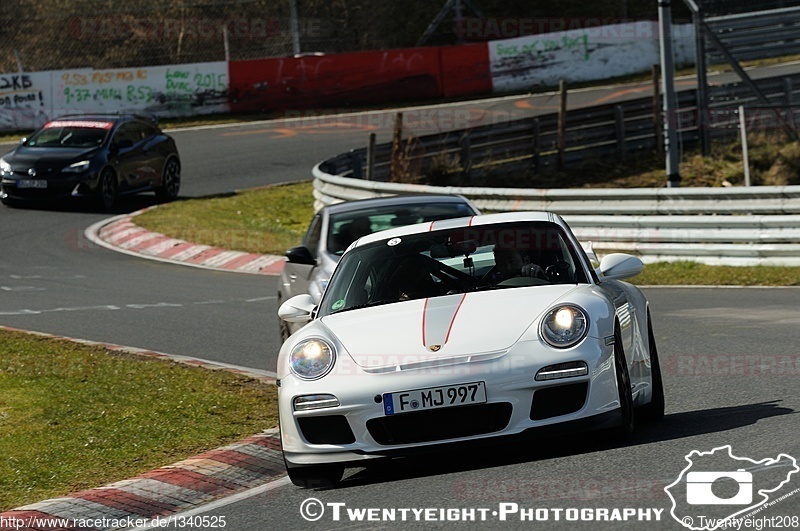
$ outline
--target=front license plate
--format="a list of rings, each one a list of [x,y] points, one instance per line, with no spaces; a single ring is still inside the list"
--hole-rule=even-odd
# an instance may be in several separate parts
[[[20,188],[41,188],[39,189],[47,188],[47,181],[39,179],[22,179],[17,181],[17,187]]]
[[[484,381],[463,384],[406,391],[401,392],[383,393],[384,410],[386,415],[470,404],[483,403],[487,401]]]

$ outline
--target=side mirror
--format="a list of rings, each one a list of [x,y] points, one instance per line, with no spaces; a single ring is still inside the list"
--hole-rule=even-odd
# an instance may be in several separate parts
[[[303,323],[310,321],[312,313],[316,307],[314,299],[308,294],[302,294],[293,297],[285,301],[280,307],[278,311],[279,317],[286,322]]]
[[[316,265],[317,261],[313,256],[308,248],[304,246],[297,246],[286,251],[285,254],[289,262],[305,265]]]
[[[620,253],[615,253],[604,256],[597,271],[601,279],[617,279],[619,280],[633,277],[642,272],[644,265],[640,259],[631,255]]]

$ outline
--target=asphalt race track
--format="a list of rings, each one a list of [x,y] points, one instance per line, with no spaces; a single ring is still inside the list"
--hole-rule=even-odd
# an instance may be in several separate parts
[[[750,289],[648,288],[666,385],[667,417],[659,425],[641,425],[632,440],[620,442],[601,435],[508,441],[502,444],[386,463],[374,469],[353,469],[338,490],[303,491],[281,479],[261,489],[193,511],[196,515],[226,516],[226,530],[295,529],[372,529],[404,525],[418,528],[567,529],[684,529],[669,515],[672,504],[664,489],[687,467],[686,454],[731,445],[735,456],[760,460],[786,454],[800,459],[799,393],[800,355],[797,344],[800,309],[799,289]],[[274,277],[218,272],[149,261],[99,248],[85,239],[83,229],[107,217],[82,205],[60,208],[0,208],[0,325],[142,348],[273,371],[278,348]],[[369,131],[379,133],[379,141],[388,139],[392,113],[289,121],[174,131],[184,164],[182,197],[194,197],[279,182],[309,179],[311,166],[323,158],[364,144]],[[423,133],[462,120],[494,120],[553,110],[558,97],[551,94],[446,106],[438,111],[408,110],[406,116],[417,120],[414,132]],[[567,516],[605,513],[572,510],[593,509],[650,509],[651,521],[566,522]],[[645,85],[577,91],[570,95],[570,105],[577,106],[642,95]],[[752,518],[790,517],[782,527],[799,528],[800,491]],[[153,204],[147,195],[123,202],[119,214]],[[374,508],[379,521],[351,521],[350,513]],[[800,472],[777,492],[784,494],[800,488]],[[384,509],[395,509],[395,522],[379,520]],[[311,523],[301,516],[301,505],[319,520]],[[539,521],[520,521],[524,515],[539,517]],[[447,522],[457,517],[469,522]]]

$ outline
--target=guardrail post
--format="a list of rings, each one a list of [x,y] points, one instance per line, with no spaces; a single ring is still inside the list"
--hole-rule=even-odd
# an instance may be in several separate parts
[[[462,174],[469,179],[470,177],[472,163],[471,156],[471,150],[470,131],[466,131],[459,139],[460,155],[460,164],[462,168]]]
[[[624,118],[624,111],[622,106],[618,105],[614,107],[615,117],[615,129],[616,133],[617,155],[620,160],[624,160],[626,157],[626,132]]]
[[[374,180],[375,162],[376,133],[370,133],[369,138],[367,150],[367,155],[366,180]]]
[[[532,128],[532,162],[533,170],[538,174],[540,170],[540,122],[538,118],[534,118]]]
[[[791,78],[788,77],[784,79],[784,86],[786,106],[791,107],[793,104],[793,84]]]
[[[350,157],[352,172],[352,177],[356,179],[363,179],[363,167],[361,157],[355,150],[350,150]]]
[[[566,123],[567,101],[567,86],[565,81],[561,80],[559,84],[559,93],[558,130],[557,140],[558,158],[558,169],[563,171],[566,161]]]
[[[653,65],[652,69],[653,85],[653,98],[652,102],[653,116],[654,138],[656,148],[658,155],[663,155],[664,151],[663,126],[661,116],[660,83],[660,69],[659,65]]]
[[[391,157],[390,181],[394,182],[400,179],[400,174],[402,170],[401,166],[402,146],[403,112],[397,112],[394,121]]]

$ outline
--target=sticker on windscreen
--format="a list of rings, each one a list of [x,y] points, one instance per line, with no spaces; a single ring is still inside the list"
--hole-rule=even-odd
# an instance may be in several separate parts
[[[395,246],[402,242],[401,238],[392,238],[394,239],[390,239],[387,243],[388,246]]]
[[[334,302],[331,307],[332,310],[335,311],[339,310],[345,306],[345,300],[341,299]]]

